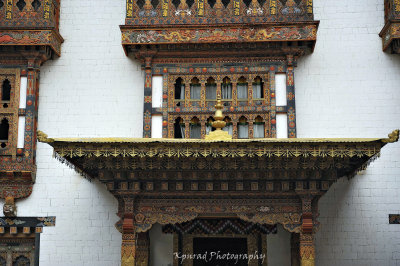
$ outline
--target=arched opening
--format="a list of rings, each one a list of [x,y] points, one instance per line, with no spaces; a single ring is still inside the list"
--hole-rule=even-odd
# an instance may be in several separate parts
[[[227,115],[224,119],[224,120],[226,123],[225,127],[221,130],[226,131],[231,135],[233,135],[233,124],[231,118],[230,119]]]
[[[264,84],[259,76],[258,76],[254,79],[253,84],[253,98],[256,99],[260,99],[264,98]]]
[[[182,78],[177,78],[176,81],[175,85],[174,94],[175,100],[184,100],[185,98],[185,86]],[[181,103],[179,102],[178,101],[177,106],[180,106]]]
[[[210,117],[207,119],[206,126],[206,135],[207,135],[211,132],[215,130],[217,130],[213,127],[212,126],[212,122],[216,120],[212,117]]]
[[[193,139],[200,139],[201,137],[201,127],[200,120],[196,117],[195,117],[191,119],[190,124],[190,138]]]
[[[247,81],[244,77],[240,77],[237,84],[237,98],[240,100],[244,100],[248,98],[248,85]]]
[[[195,100],[199,100],[201,97],[201,85],[198,79],[196,77],[192,79],[190,85],[190,98]]]
[[[206,88],[206,99],[209,100],[215,100],[216,98],[216,89],[217,87],[215,81],[212,77],[211,77],[207,79]]]
[[[175,120],[174,127],[174,138],[185,138],[185,125],[182,118],[180,117],[179,117]]]
[[[238,138],[240,139],[244,139],[248,138],[248,122],[246,117],[242,116],[243,117],[240,117],[238,124]]]
[[[7,79],[6,78],[3,82],[2,87],[2,98],[1,96],[2,101],[8,102],[10,101],[11,91],[11,84],[9,80]]]
[[[254,123],[253,122],[254,138],[263,138],[265,137],[264,132],[264,128],[265,124],[261,116],[257,116]]]
[[[225,99],[232,99],[232,85],[231,80],[227,77],[226,76],[223,80],[221,91],[222,97],[220,98]]]

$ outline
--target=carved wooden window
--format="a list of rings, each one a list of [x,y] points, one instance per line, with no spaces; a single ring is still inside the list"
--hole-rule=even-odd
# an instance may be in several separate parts
[[[191,119],[190,124],[190,138],[193,139],[200,139],[201,137],[201,127],[200,120],[196,117],[195,117]]]
[[[264,98],[264,84],[259,76],[258,76],[254,79],[253,86],[253,99],[260,99]]]
[[[231,135],[233,135],[233,125],[232,121],[230,117],[226,116],[224,119],[225,123],[226,121],[226,125],[223,129],[223,130],[228,132]]]
[[[190,87],[190,99],[196,100],[200,100],[201,96],[201,85],[198,78],[194,78],[191,80]]]
[[[265,123],[261,117],[262,116],[257,116],[254,123],[253,122],[254,138],[263,138],[265,137],[264,132]]]
[[[5,148],[7,145],[7,144],[9,137],[9,123],[7,119],[5,118],[4,117],[1,121],[0,126],[0,146],[1,148]]]
[[[248,138],[249,136],[249,130],[247,118],[246,119],[243,115],[239,120],[238,125],[238,138],[244,139],[242,138]]]
[[[240,78],[239,79],[237,85],[237,96],[238,100],[247,100],[248,96],[248,84],[246,78],[242,77]]]
[[[227,77],[226,76],[223,80],[222,86],[221,89],[222,99],[232,99],[232,84],[229,78]]]
[[[11,92],[11,84],[8,78],[3,81],[2,88],[2,92],[1,99],[3,103],[7,103],[10,102]],[[5,107],[4,105],[3,107]]]
[[[176,81],[175,86],[175,91],[174,96],[175,94],[175,100],[181,100],[185,99],[185,86],[183,82],[182,78],[178,78]]]
[[[214,79],[211,77],[207,79],[206,88],[206,100],[216,100],[217,92],[217,86]]]
[[[180,117],[179,117],[175,120],[174,127],[174,138],[185,138],[185,125],[182,118]]]

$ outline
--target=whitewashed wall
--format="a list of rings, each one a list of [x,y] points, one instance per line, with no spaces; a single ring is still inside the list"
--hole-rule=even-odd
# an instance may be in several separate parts
[[[400,78],[400,56],[381,53],[381,41],[378,34],[383,26],[383,0],[340,0],[336,1],[314,0],[316,19],[321,20],[315,52],[299,61],[296,71],[296,94],[298,137],[384,137],[392,130],[400,127],[400,93],[398,89]],[[39,128],[51,137],[142,137],[143,77],[138,63],[124,55],[120,42],[119,25],[124,23],[125,0],[104,0],[90,1],[69,0],[61,2],[61,34],[65,38],[61,58],[48,62],[42,67],[40,91]],[[382,150],[382,156],[362,174],[349,181],[341,180],[320,200],[321,228],[317,236],[317,266],[350,265],[400,265],[400,225],[388,225],[388,213],[400,213],[400,144],[390,144]],[[18,214],[22,216],[55,215],[57,219],[56,227],[43,229],[41,245],[41,265],[119,265],[121,236],[114,227],[116,220],[117,202],[99,182],[89,182],[52,158],[52,150],[48,145],[39,143],[37,154],[38,173],[33,193],[28,199],[18,202]],[[286,240],[277,242],[287,248]]]
[[[316,19],[321,21],[318,33],[318,40],[314,53],[300,60],[296,72],[296,97],[298,137],[384,137],[394,129],[400,128],[400,56],[387,54],[381,51],[381,40],[378,35],[384,24],[383,0],[366,0],[336,1],[314,0]],[[388,225],[388,213],[400,213],[400,142],[383,148],[381,157],[376,161],[363,173],[350,180],[340,180],[319,202],[321,228],[317,235],[317,266],[377,266],[400,265],[400,225]]]
[[[67,0],[61,2],[60,31],[65,40],[62,46],[62,57],[45,63],[41,70],[40,87],[39,128],[51,137],[142,137],[143,94],[143,75],[137,62],[125,56],[121,43],[121,36],[119,25],[124,24],[125,8],[125,0],[115,0],[111,1],[101,0],[91,1]],[[120,255],[121,235],[113,225],[120,219],[116,216],[117,202],[100,182],[89,182],[64,165],[52,158],[52,148],[48,145],[39,143],[37,153],[37,178],[32,195],[28,199],[17,203],[19,216],[37,216],[41,215],[56,216],[56,227],[46,228],[41,236],[40,265],[46,266],[67,265],[102,265],[112,266],[119,265]]]

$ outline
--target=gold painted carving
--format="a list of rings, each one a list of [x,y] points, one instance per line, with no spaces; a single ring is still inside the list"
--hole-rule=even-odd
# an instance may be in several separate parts
[[[398,130],[394,130],[392,133],[388,134],[388,138],[387,139],[383,139],[382,142],[387,143],[393,143],[398,141],[399,139],[399,130],[397,129]]]
[[[195,213],[173,213],[169,214],[161,213],[156,213],[144,214],[140,213],[135,216],[136,228],[136,232],[145,232],[151,229],[152,225],[156,223],[163,224],[161,225],[169,224],[173,224],[187,222],[193,220],[199,215]]]
[[[271,213],[265,214],[254,214],[256,215],[240,213],[238,214],[237,214],[239,218],[245,221],[262,224],[281,224],[284,228],[290,232],[300,233],[301,231],[301,218],[300,214],[296,213],[287,213],[269,214]]]

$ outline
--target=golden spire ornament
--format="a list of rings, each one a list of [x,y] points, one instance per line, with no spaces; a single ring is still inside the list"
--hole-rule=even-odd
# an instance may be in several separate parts
[[[215,131],[211,131],[208,135],[205,136],[205,140],[232,140],[232,136],[226,131],[221,130],[226,126],[226,122],[223,120],[224,116],[222,112],[223,108],[222,101],[221,103],[221,99],[218,95],[217,102],[215,106],[216,109],[214,117],[215,121],[212,122],[212,127],[216,128],[216,130]]]

